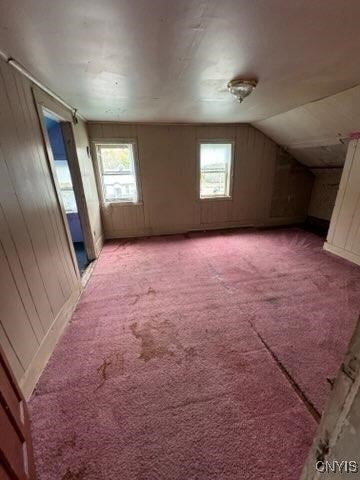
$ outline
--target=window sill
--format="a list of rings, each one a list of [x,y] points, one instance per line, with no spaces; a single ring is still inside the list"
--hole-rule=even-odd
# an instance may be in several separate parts
[[[232,199],[232,197],[230,196],[214,196],[210,197],[200,197],[199,200],[202,201],[231,201]]]
[[[111,207],[116,205],[117,206],[143,206],[143,202],[141,201],[137,202],[125,201],[114,201],[110,202],[105,202],[101,205],[105,208]]]

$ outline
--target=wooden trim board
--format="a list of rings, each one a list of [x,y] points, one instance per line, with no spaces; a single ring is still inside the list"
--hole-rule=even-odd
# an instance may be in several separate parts
[[[351,252],[339,247],[332,245],[327,242],[325,242],[323,248],[327,251],[331,253],[347,260],[358,265],[360,265],[360,255],[354,254],[356,253]]]
[[[79,290],[74,291],[55,319],[52,325],[43,339],[33,359],[19,382],[20,387],[26,400],[29,399],[46,365],[52,354],[57,343],[61,337],[69,321],[76,306],[81,293],[79,288]]]

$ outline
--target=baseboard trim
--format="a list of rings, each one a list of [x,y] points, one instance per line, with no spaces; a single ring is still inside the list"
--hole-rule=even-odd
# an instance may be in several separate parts
[[[96,258],[98,257],[102,249],[104,240],[102,235],[96,240],[95,245],[95,252]]]
[[[308,216],[304,223],[304,228],[313,233],[321,237],[325,240],[327,236],[329,229],[330,222],[327,220],[321,219],[317,217],[309,216]]]
[[[261,226],[265,227],[278,226],[285,226],[290,225],[288,226],[300,225],[305,222],[306,216],[302,215],[301,216],[291,217],[271,217],[268,219],[263,220]]]
[[[160,228],[149,231],[150,230],[126,231],[109,231],[105,232],[105,240],[132,238],[167,235],[185,234],[191,232],[217,230],[236,228],[258,228],[278,226],[296,225],[304,222],[306,217],[302,216],[297,217],[281,217],[256,220],[257,219],[246,219],[239,221],[230,221],[214,223],[205,223],[198,225],[180,227],[175,229],[162,229]]]
[[[33,391],[46,365],[52,354],[57,343],[61,337],[72,315],[73,311],[77,304],[81,291],[76,289],[64,305],[55,319],[46,335],[43,339],[34,357],[19,382],[20,387],[26,400],[30,398]]]
[[[327,251],[335,255],[345,259],[349,261],[358,265],[360,265],[360,255],[348,251],[339,247],[332,245],[327,242],[325,242],[323,248]]]

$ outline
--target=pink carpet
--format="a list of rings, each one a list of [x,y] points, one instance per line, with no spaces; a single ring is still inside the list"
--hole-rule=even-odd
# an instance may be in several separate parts
[[[30,404],[34,442],[39,480],[297,480],[316,428],[316,413],[322,410],[329,391],[327,378],[335,375],[360,309],[360,269],[322,251],[322,239],[299,229],[278,229],[270,231],[240,231],[203,233],[113,242],[106,244],[72,320],[39,382]]]

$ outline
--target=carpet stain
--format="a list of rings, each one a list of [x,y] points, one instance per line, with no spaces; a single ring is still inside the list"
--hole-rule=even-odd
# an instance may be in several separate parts
[[[133,303],[132,301],[130,305],[134,305],[139,301],[140,297],[139,293],[138,295],[137,293],[134,297]]]
[[[156,294],[156,290],[151,287],[150,286],[146,292],[146,295],[155,296]],[[138,294],[136,294],[133,296],[134,300],[129,304],[133,306],[134,305],[140,300],[141,296]]]
[[[346,282],[346,284],[341,288],[348,290],[353,290],[357,291],[359,288],[359,283],[357,279],[351,279]]]
[[[134,243],[136,243],[131,240],[126,240],[122,242],[119,246],[119,247],[123,247],[121,248],[125,249]]]
[[[277,303],[279,301],[279,297],[273,296],[274,297],[269,297],[265,298],[265,302],[266,301],[270,303]]]
[[[141,340],[141,352],[139,358],[146,362],[155,358],[162,358],[166,356],[173,356],[174,352],[170,348],[171,342],[168,334],[169,326],[167,322],[163,322],[156,327],[155,327],[147,321],[143,326],[139,327],[136,321],[130,327],[132,333],[137,339]]]
[[[177,363],[182,362],[182,357],[190,358],[196,355],[195,349],[192,347],[185,348],[178,339],[174,326],[171,322],[166,320],[161,322],[147,322],[140,326],[135,322],[130,325],[130,329],[135,338],[141,341],[141,350],[139,358],[146,362],[155,358],[174,357],[175,355],[180,356]]]
[[[122,375],[124,372],[124,354],[121,352],[112,352],[111,354],[105,357],[102,362],[97,369],[97,372],[100,377],[101,381],[99,385],[97,386],[96,390],[100,389],[105,383],[109,378],[114,377],[118,375]]]
[[[57,457],[62,457],[64,451],[68,450],[66,449],[71,449],[75,448],[76,444],[76,434],[77,433],[73,432],[70,434],[70,438],[66,439],[58,446],[54,455]]]
[[[82,468],[75,470],[71,470],[69,467],[61,479],[62,480],[82,480],[86,478],[85,476],[86,474],[86,467],[80,467]]]

